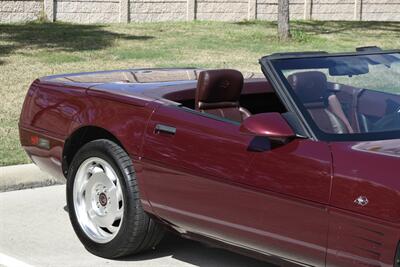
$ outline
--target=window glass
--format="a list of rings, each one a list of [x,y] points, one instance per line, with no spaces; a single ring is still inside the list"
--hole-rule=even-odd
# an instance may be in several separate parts
[[[374,136],[400,137],[400,54],[396,53],[386,54],[339,56],[334,56],[272,60],[274,66],[301,107],[306,116],[323,136],[333,139],[340,134],[340,139],[352,139],[352,135],[374,138]]]

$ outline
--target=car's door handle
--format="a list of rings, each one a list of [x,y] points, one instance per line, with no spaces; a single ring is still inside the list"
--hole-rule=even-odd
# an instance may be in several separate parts
[[[174,127],[161,124],[157,124],[155,127],[155,132],[156,134],[163,133],[169,134],[171,135],[175,135],[176,131],[176,128]]]

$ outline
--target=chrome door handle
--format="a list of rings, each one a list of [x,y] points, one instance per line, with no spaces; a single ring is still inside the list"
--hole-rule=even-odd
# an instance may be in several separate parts
[[[156,134],[163,133],[173,135],[175,135],[176,131],[176,128],[174,127],[169,126],[161,124],[156,124],[155,128],[155,132]]]

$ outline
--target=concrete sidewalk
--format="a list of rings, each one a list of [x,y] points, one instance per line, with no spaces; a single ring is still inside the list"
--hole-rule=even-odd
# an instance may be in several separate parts
[[[0,192],[24,189],[38,187],[46,186],[65,183],[65,181],[54,178],[43,172],[34,164],[26,164],[22,165],[19,165],[0,167]]]

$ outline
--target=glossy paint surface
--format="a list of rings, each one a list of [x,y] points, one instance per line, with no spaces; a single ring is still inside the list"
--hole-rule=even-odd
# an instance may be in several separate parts
[[[327,145],[306,141],[296,141],[275,150],[262,152],[250,152],[247,148],[254,137],[242,134],[238,125],[228,123],[173,107],[160,106],[151,117],[147,130],[143,150],[143,171],[141,175],[152,206],[157,215],[188,231],[204,232],[215,238],[232,242],[245,247],[249,247],[283,257],[314,265],[324,264],[328,228],[328,215],[323,204],[313,203],[312,199],[324,204],[328,202],[331,179],[330,174],[330,155]],[[154,132],[155,125],[160,123],[176,127],[176,135],[158,134]],[[303,177],[299,178],[297,166],[304,166],[302,170]]]
[[[397,246],[400,236],[399,230],[400,214],[400,193],[399,167],[400,159],[400,140],[385,140],[383,141],[333,143],[331,146],[332,150],[334,167],[334,175],[331,200],[330,229],[330,236],[328,248],[328,266],[393,266],[393,248]],[[360,195],[369,200],[365,207],[354,202]],[[361,214],[353,217],[352,214]]]
[[[149,103],[140,99],[136,99],[130,103],[126,98],[108,94],[105,97],[104,93],[96,91],[89,92],[84,88],[80,88],[57,85],[52,85],[42,82],[40,85],[34,84],[29,91],[27,97],[25,106],[21,114],[20,123],[20,134],[21,144],[31,157],[36,164],[44,170],[49,172],[54,175],[63,176],[62,171],[62,161],[64,145],[68,138],[72,135],[79,129],[83,127],[96,127],[105,129],[117,138],[123,146],[134,158],[138,157],[141,147],[143,134],[147,120],[152,111],[151,107],[145,107]],[[49,139],[52,144],[50,151],[31,146],[29,139],[32,132]]]
[[[244,120],[241,126],[241,131],[245,133],[249,133],[254,135],[263,136],[275,137],[286,138],[294,137],[295,134],[288,124],[284,119],[281,114],[277,113],[262,113],[251,116]]]
[[[400,178],[399,174],[400,154],[400,140],[386,140],[384,141],[375,141],[355,143],[350,142],[336,143],[331,146],[334,157],[335,177],[332,190],[331,202],[332,206],[339,207],[362,214],[396,223],[400,222],[400,189]],[[368,198],[368,204],[365,206],[355,205],[354,200],[360,196],[364,196]],[[370,168],[366,168],[366,164],[370,164]]]
[[[201,235],[235,247],[296,262],[318,266],[393,266],[395,250],[400,237],[400,178],[398,168],[400,161],[400,139],[369,142],[323,142],[304,139],[296,139],[288,143],[275,146],[265,137],[260,138],[241,132],[240,125],[183,108],[167,105],[168,101],[142,94],[148,89],[135,87],[131,92],[128,84],[116,94],[112,93],[116,85],[87,84],[83,86],[55,83],[44,80],[34,82],[28,92],[20,119],[20,132],[21,144],[36,164],[53,175],[63,176],[62,170],[64,146],[70,136],[83,127],[93,126],[104,129],[114,136],[131,156],[135,167],[144,208],[181,233]],[[179,84],[175,89],[172,83],[167,87],[149,88],[156,95],[178,91],[187,90],[194,85],[188,82]],[[33,135],[50,141],[49,149],[37,147],[30,142]],[[175,128],[175,134],[155,131],[157,124]],[[368,205],[358,206],[353,200],[361,196],[368,197]],[[249,149],[255,140],[264,148],[256,152]]]
[[[398,225],[394,224],[389,224],[382,220],[378,220],[368,217],[345,211],[341,209],[334,208],[330,208],[329,213],[330,220],[329,227],[329,237],[327,255],[326,266],[366,266],[373,267],[380,266],[391,267],[394,263],[394,253],[400,238]]]

